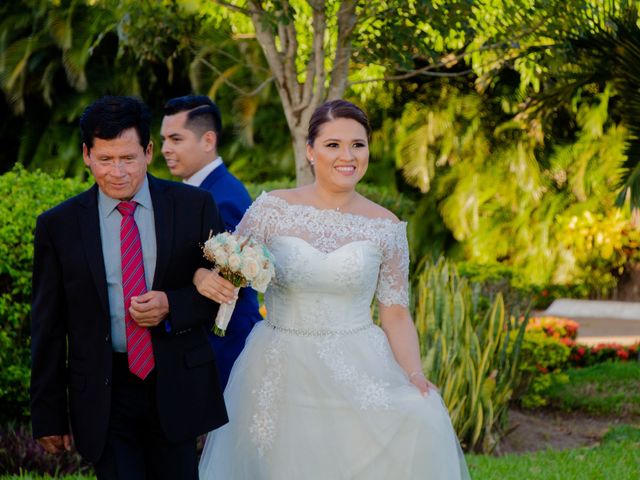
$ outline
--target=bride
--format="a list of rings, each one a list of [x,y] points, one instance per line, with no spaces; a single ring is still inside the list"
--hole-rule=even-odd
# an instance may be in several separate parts
[[[313,113],[308,130],[307,157],[315,172],[315,184],[262,194],[246,213],[236,232],[252,236],[266,244],[275,257],[276,275],[265,295],[267,319],[255,326],[233,370],[224,396],[231,422],[208,435],[199,467],[201,479],[271,479],[275,480],[402,479],[453,480],[470,478],[446,409],[436,388],[423,376],[416,331],[408,310],[408,249],[405,223],[398,220],[393,214],[357,193],[355,187],[368,168],[370,127],[366,116],[358,107],[341,99],[323,104]],[[201,268],[193,278],[201,294],[223,303],[233,298],[233,286],[214,273]],[[370,308],[374,294],[378,302],[381,329],[372,322]]]

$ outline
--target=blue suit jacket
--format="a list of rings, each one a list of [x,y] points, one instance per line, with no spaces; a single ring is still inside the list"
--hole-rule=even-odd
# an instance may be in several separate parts
[[[262,319],[259,310],[259,306],[256,292],[250,288],[242,288],[239,293],[239,297],[227,330],[225,337],[219,337],[210,332],[209,339],[215,353],[222,389],[226,386],[232,366],[244,346],[246,339],[255,323]],[[200,187],[211,193],[224,222],[226,231],[234,231],[237,225],[252,202],[250,195],[242,183],[228,171],[225,165],[220,165],[204,179]]]

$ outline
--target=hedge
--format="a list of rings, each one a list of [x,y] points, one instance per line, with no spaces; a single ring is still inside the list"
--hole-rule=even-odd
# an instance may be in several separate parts
[[[51,175],[40,172],[28,172],[18,163],[12,170],[0,176],[0,216],[3,220],[0,226],[0,290],[0,320],[2,327],[0,334],[0,414],[0,420],[24,418],[28,416],[29,350],[29,319],[31,296],[31,279],[33,255],[33,234],[36,218],[40,213],[87,188],[89,184],[76,179],[65,179],[58,175]]]
[[[0,319],[2,326],[0,333],[0,425],[12,420],[25,421],[28,417],[28,388],[30,372],[30,322],[31,284],[33,253],[33,235],[36,217],[44,211],[90,187],[92,181],[86,182],[78,179],[64,178],[59,174],[50,175],[39,171],[29,172],[18,163],[12,170],[0,176],[0,216],[3,220],[0,226],[0,276]],[[401,218],[408,219],[413,211],[413,202],[396,193],[381,188],[362,185],[359,189],[364,195],[388,208]],[[291,181],[285,180],[247,186],[253,199],[263,191],[294,186]]]

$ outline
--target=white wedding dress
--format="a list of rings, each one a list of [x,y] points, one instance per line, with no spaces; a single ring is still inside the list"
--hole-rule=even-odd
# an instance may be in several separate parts
[[[450,480],[470,478],[445,406],[436,391],[424,398],[395,360],[384,332],[371,321],[370,308],[374,293],[380,303],[407,305],[408,252],[405,223],[292,204],[278,197],[264,193],[252,204],[237,230],[264,242],[274,255],[276,274],[265,295],[267,318],[255,326],[233,369],[224,395],[231,422],[208,435],[199,466],[201,480],[353,480],[394,480],[405,479]]]

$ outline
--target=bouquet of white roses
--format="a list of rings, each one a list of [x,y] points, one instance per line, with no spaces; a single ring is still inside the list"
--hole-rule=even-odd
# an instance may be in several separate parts
[[[227,232],[223,232],[211,237],[204,243],[203,250],[205,258],[213,263],[215,268],[221,276],[231,282],[236,288],[236,294],[240,287],[250,286],[258,292],[264,293],[274,273],[274,264],[273,257],[266,247],[250,237],[245,237]],[[229,321],[235,307],[235,302],[231,304],[221,304],[215,322],[213,330],[216,335],[224,336]]]

